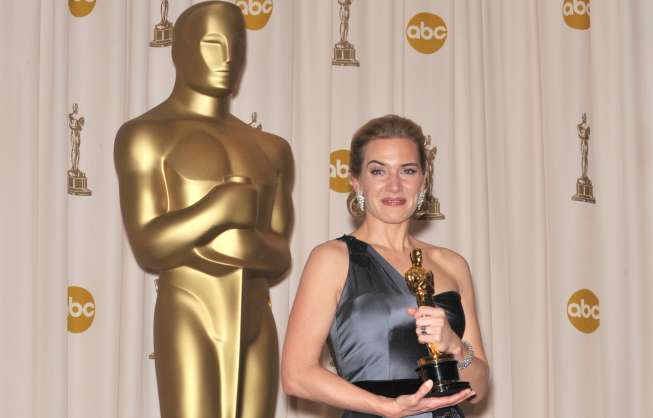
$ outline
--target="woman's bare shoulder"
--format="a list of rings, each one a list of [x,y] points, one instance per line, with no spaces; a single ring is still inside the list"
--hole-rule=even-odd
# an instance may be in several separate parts
[[[310,259],[317,259],[321,261],[324,259],[331,261],[338,260],[346,260],[348,257],[348,251],[346,243],[343,240],[334,239],[322,243],[313,248],[310,255]]]
[[[340,240],[333,239],[322,243],[313,248],[306,263],[305,269],[305,273],[310,272],[310,275],[321,277],[327,275],[331,277],[342,277],[346,276],[348,269],[348,251],[346,243]]]
[[[418,241],[425,253],[425,257],[447,271],[455,278],[465,278],[469,276],[469,267],[467,261],[462,255],[455,251],[446,247],[438,246],[429,243]]]
[[[330,299],[329,295],[333,295],[334,307],[338,299],[341,290],[347,276],[349,267],[347,247],[345,243],[339,240],[330,240],[316,246],[312,250],[305,264],[300,283],[300,287],[298,295],[309,294],[311,298],[320,297]]]

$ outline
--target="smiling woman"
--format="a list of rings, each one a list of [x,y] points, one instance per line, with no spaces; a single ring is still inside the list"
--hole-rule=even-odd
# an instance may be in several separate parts
[[[426,155],[424,145],[425,139],[420,126],[407,119],[392,114],[368,122],[354,134],[351,144],[351,181],[353,190],[350,199],[363,219],[359,228],[351,234],[323,243],[313,250],[306,264],[290,317],[282,361],[282,382],[287,394],[327,403],[345,410],[344,417],[362,417],[370,414],[391,417],[417,416],[424,417],[464,417],[457,404],[467,399],[480,400],[487,392],[489,370],[483,347],[474,305],[474,293],[468,266],[464,258],[450,250],[420,241],[408,234],[410,220],[424,200]],[[416,360],[427,352],[426,343],[457,360],[461,379],[470,382],[472,388],[448,396],[430,397],[433,381],[419,382],[415,374]],[[401,272],[411,267],[410,254],[415,247],[423,250],[423,266],[437,277],[434,297],[438,307],[422,306],[418,308]],[[327,338],[338,373],[338,377],[322,367],[319,361],[322,346]]]

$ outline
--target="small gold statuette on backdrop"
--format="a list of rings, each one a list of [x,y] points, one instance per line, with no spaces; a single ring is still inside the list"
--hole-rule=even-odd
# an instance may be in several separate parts
[[[427,343],[428,355],[418,359],[417,371],[422,381],[433,380],[433,386],[427,397],[440,397],[454,394],[470,387],[468,382],[460,381],[457,362],[452,354],[439,351],[435,343]],[[437,306],[434,299],[435,287],[433,273],[423,267],[423,256],[421,248],[414,248],[410,256],[412,265],[404,274],[406,283],[411,293],[415,295],[418,306]]]
[[[438,198],[434,196],[433,190],[434,180],[434,162],[437,152],[437,148],[435,144],[431,145],[432,140],[431,135],[427,135],[426,138],[425,148],[427,156],[426,179],[426,195],[421,208],[414,216],[415,219],[422,220],[445,220],[445,215],[440,210],[440,203]]]
[[[340,17],[340,39],[334,46],[334,53],[332,63],[332,65],[349,66],[358,66],[360,65],[356,58],[356,52],[353,44],[348,41],[349,27],[350,7],[352,3],[352,0],[337,0],[340,7],[339,13]]]
[[[595,203],[596,201],[593,195],[593,186],[591,181],[587,174],[588,170],[588,153],[589,149],[590,127],[587,122],[586,113],[582,113],[582,121],[577,125],[578,135],[580,140],[581,160],[581,177],[578,178],[576,184],[576,194],[572,195],[572,200],[591,203]]]
[[[173,36],[173,24],[167,18],[168,14],[169,6],[168,0],[161,0],[160,10],[161,18],[160,22],[155,25],[153,31],[153,39],[150,43],[150,47],[164,47],[168,46],[172,44]]]
[[[257,112],[253,112],[251,115],[251,119],[253,119],[247,124],[255,129],[262,130],[262,124],[260,124],[257,120]]]
[[[71,158],[71,168],[67,172],[67,190],[68,194],[82,196],[89,196],[93,193],[87,186],[87,179],[85,174],[79,168],[81,137],[81,133],[86,119],[78,114],[78,104],[74,103],[72,107],[73,111],[68,114],[70,134]]]

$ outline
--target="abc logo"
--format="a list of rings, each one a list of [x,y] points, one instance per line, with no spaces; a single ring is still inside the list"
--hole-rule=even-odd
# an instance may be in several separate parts
[[[330,157],[330,186],[331,190],[341,193],[349,193],[351,190],[351,186],[349,178],[350,151],[346,149],[341,149],[331,152]]]
[[[87,290],[81,287],[73,286],[68,286],[68,312],[67,323],[68,331],[72,333],[80,333],[86,331],[91,325],[95,316],[95,302],[91,293]]]
[[[440,16],[433,14],[424,12],[416,15],[408,22],[406,29],[406,36],[409,43],[413,48],[422,53],[427,54],[431,54],[439,50],[444,44],[447,38],[448,32],[445,22]]]
[[[234,3],[239,6],[244,16],[247,29],[254,30],[262,29],[268,22],[272,13],[273,5],[273,0],[238,0]]]
[[[68,0],[69,9],[72,15],[76,17],[82,17],[88,15],[92,11],[96,4],[96,0]]]
[[[564,0],[562,8],[563,17],[565,22],[568,26],[576,29],[585,30],[590,28],[590,0]]]
[[[592,333],[600,326],[600,314],[599,301],[596,295],[590,289],[582,289],[575,292],[570,298],[567,305],[567,315],[572,325],[580,331],[586,333]]]

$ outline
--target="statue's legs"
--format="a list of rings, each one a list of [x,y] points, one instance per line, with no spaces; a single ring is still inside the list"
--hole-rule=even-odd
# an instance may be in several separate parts
[[[243,353],[243,371],[240,392],[240,418],[274,418],[278,389],[278,341],[275,323],[269,304],[269,293],[267,281],[249,280],[245,282],[248,289],[245,293],[243,319],[245,326],[243,327],[245,347]]]
[[[79,154],[80,140],[76,135],[73,140],[73,144],[71,152],[72,163],[72,167],[73,171],[77,172],[78,171],[79,163]]]
[[[241,341],[242,270],[237,270],[219,277],[211,276],[186,267],[162,273],[158,285],[158,294],[155,311],[154,330],[154,343],[161,418],[237,418]]]

